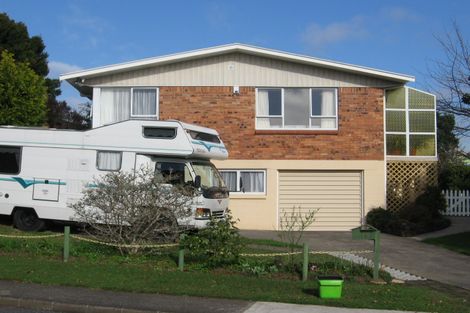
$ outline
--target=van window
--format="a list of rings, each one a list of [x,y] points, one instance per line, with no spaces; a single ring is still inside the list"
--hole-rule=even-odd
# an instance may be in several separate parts
[[[172,139],[176,137],[176,128],[153,127],[143,127],[143,134],[145,138],[169,139]]]
[[[158,162],[156,164],[155,173],[167,183],[174,185],[181,184],[189,183],[193,181],[192,177],[187,166],[183,163],[175,162]]]
[[[21,156],[21,151],[22,153],[21,147],[5,146],[0,146],[0,173],[5,174],[17,174],[20,172]]]
[[[121,168],[122,157],[122,153],[120,152],[106,151],[97,151],[97,166],[98,170],[109,171],[119,171]]]
[[[210,134],[196,131],[190,130],[189,133],[192,139],[200,140],[208,142],[216,143],[220,143],[220,140],[217,135]]]

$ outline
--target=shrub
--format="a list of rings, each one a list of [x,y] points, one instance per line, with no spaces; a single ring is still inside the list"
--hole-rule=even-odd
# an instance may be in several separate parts
[[[303,237],[305,229],[307,229],[315,220],[315,215],[318,209],[302,209],[300,205],[299,207],[294,206],[292,210],[288,210],[283,213],[280,219],[278,235],[282,242],[288,242],[288,246],[290,265],[291,269],[294,270],[294,256],[293,252],[299,245]]]
[[[437,218],[441,217],[441,215],[446,209],[447,203],[446,205],[446,200],[444,196],[441,192],[439,188],[434,186],[432,186],[427,188],[425,192],[416,199],[415,204],[417,205],[421,205],[427,208],[432,217],[433,218]]]
[[[234,264],[239,263],[240,254],[243,244],[237,228],[235,226],[235,222],[230,212],[228,211],[224,219],[211,219],[206,228],[201,229],[196,232],[185,235],[182,239],[182,245],[187,249],[189,253],[201,259],[207,266],[212,267]]]
[[[390,221],[395,218],[392,213],[392,212],[384,209],[380,207],[373,209],[369,211],[366,217],[367,224],[371,225],[376,228],[384,232],[386,232],[385,230],[389,228]]]
[[[94,180],[96,186],[85,190],[82,199],[72,205],[77,220],[88,225],[85,229],[89,234],[99,240],[120,245],[133,245],[133,247],[118,247],[121,253],[137,253],[139,249],[137,245],[153,242],[164,242],[173,241],[179,236],[180,230],[177,220],[188,217],[191,213],[190,206],[193,199],[194,189],[189,186],[170,186],[155,175],[153,170],[149,168],[143,168],[135,172],[111,172]]]
[[[427,232],[434,231],[444,228],[450,225],[450,220],[442,216],[441,213],[445,209],[446,205],[445,199],[437,187],[428,187],[426,191],[416,199],[415,203],[408,206],[399,212],[395,213],[381,208],[377,208],[370,211],[367,215],[367,223],[386,233],[402,236],[411,236]]]

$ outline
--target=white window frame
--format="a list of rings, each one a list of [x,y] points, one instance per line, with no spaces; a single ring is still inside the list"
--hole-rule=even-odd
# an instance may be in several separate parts
[[[437,158],[437,127],[436,104],[436,96],[430,93],[420,90],[411,87],[405,86],[405,108],[386,108],[386,99],[384,99],[385,110],[385,114],[389,111],[394,111],[405,112],[405,117],[406,127],[405,132],[387,131],[386,129],[386,114],[384,120],[385,128],[385,153],[387,158],[391,159],[396,158],[394,159],[405,158],[403,157],[410,158],[420,159],[427,158]],[[410,155],[410,135],[434,135],[435,147],[434,155],[426,156]],[[434,112],[434,132],[410,132],[409,116],[409,112]],[[409,90],[410,89],[433,96],[434,100],[434,109],[409,109]],[[406,147],[405,155],[388,155],[386,150],[387,150],[386,142],[387,138],[387,135],[405,135],[405,139]]]
[[[130,118],[154,118],[159,119],[159,88],[155,87],[132,87],[130,88],[131,92],[130,111]],[[133,98],[134,91],[135,89],[140,90],[155,90],[156,92],[156,114],[154,115],[139,115],[133,114]]]
[[[267,185],[266,187],[267,181],[267,174],[265,169],[219,169],[220,174],[221,173],[226,172],[235,172],[236,174],[236,184],[237,182],[236,190],[238,191],[230,191],[230,194],[237,195],[266,195]],[[239,175],[243,172],[248,172],[252,173],[254,172],[259,173],[263,173],[263,184],[264,190],[261,192],[245,192],[241,191],[240,185],[240,181],[241,175]]]
[[[101,150],[97,150],[96,153],[96,166],[97,170],[101,171],[112,172],[116,172],[120,171],[122,167],[123,153],[122,151],[111,151]],[[99,157],[100,153],[113,153],[120,154],[120,160],[119,169],[113,170],[105,169],[101,169],[99,166]]]
[[[325,131],[334,131],[338,130],[339,113],[338,108],[339,101],[338,96],[338,88],[334,87],[268,87],[257,87],[255,90],[256,94],[255,101],[255,108],[256,112],[255,121],[255,129],[258,130],[292,130]],[[309,128],[295,127],[285,127],[284,121],[285,117],[285,102],[284,100],[285,94],[284,90],[288,88],[292,88],[309,89]],[[335,116],[325,115],[313,115],[312,108],[312,89],[333,89],[335,92],[335,110],[336,114]],[[261,88],[261,90],[268,89],[276,89],[281,90],[281,115],[258,115],[258,93]],[[313,128],[311,124],[312,118],[335,118],[335,123],[336,127],[332,128]],[[274,127],[268,127],[263,128],[258,126],[258,118],[281,118],[282,126],[278,128]]]

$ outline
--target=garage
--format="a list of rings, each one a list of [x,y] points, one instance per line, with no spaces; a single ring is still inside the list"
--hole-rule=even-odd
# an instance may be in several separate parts
[[[314,209],[318,210],[315,215],[315,221],[311,224],[307,230],[322,231],[345,231],[360,225],[363,208],[363,175],[362,171],[279,171],[279,192],[278,213],[279,221],[285,216],[291,213],[294,207],[300,207],[301,212],[307,212]]]

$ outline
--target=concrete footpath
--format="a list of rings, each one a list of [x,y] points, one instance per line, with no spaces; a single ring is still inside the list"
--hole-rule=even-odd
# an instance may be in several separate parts
[[[8,281],[0,281],[0,308],[24,308],[44,311],[84,313],[142,313],[157,312],[180,313],[199,313],[222,312],[233,313],[237,312],[254,313],[266,313],[270,312],[281,313],[295,312],[306,313],[406,313],[403,311],[337,308],[313,305],[302,305],[266,302],[253,302],[247,301],[209,298],[152,294],[145,294],[97,290],[73,287],[55,286],[49,286],[27,283],[23,283]]]

